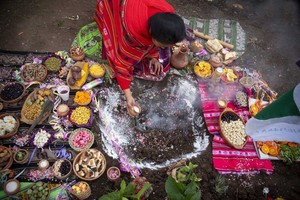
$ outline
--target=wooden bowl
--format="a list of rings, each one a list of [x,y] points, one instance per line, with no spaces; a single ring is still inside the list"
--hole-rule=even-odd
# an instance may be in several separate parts
[[[88,129],[84,128],[79,128],[75,130],[74,130],[69,137],[69,144],[71,148],[78,152],[84,151],[88,151],[86,150],[90,149],[94,142],[94,136],[93,132]],[[84,131],[88,133],[92,138],[92,140],[88,143],[86,144],[84,148],[75,147],[73,144],[73,139],[80,131]]]
[[[41,64],[25,64],[21,72],[21,77],[27,82],[33,81],[37,81],[41,82],[44,81],[47,76],[48,72],[47,67]],[[27,70],[29,70],[33,71],[34,75],[33,76],[35,77],[30,78],[25,75]]]
[[[83,151],[78,154],[75,158],[73,162],[73,170],[77,177],[78,177],[83,180],[89,181],[97,179],[105,172],[106,166],[106,160],[104,156],[99,150],[95,149],[90,149],[87,151]],[[82,176],[80,173],[82,170],[77,171],[76,168],[79,167],[80,169],[79,164],[85,162],[87,162],[88,163],[92,158],[89,157],[97,157],[98,161],[95,163],[99,163],[101,165],[95,168],[97,173],[94,177],[91,177],[87,178],[86,176]],[[83,160],[87,157],[88,157],[88,160],[86,161]]]
[[[78,47],[73,47],[75,48],[71,48],[70,51],[70,57],[75,61],[81,61],[85,58],[85,54],[82,48]]]
[[[74,98],[74,102],[79,105],[81,106],[85,106],[89,104],[90,104],[90,103],[92,99],[92,91],[77,91]],[[83,103],[75,102],[75,98],[77,94],[77,92],[88,92],[90,94],[90,98],[85,102]]]
[[[83,181],[80,181],[75,184],[78,184],[83,183],[87,185],[87,188],[85,192],[78,193],[78,194],[72,190],[71,191],[72,195],[73,195],[79,199],[79,200],[83,200],[88,198],[91,194],[91,190],[89,185],[88,183]]]
[[[224,131],[221,125],[222,120],[222,116],[227,113],[231,113],[236,118],[242,121],[242,122],[245,126],[245,123],[241,117],[235,112],[231,109],[229,108],[225,108],[221,114],[220,113],[219,120],[220,134],[223,139],[227,145],[236,149],[244,149],[242,148],[246,145],[248,137],[249,136],[245,136],[245,140],[243,144],[237,144],[231,143],[233,142],[229,140],[229,139],[224,132]],[[230,121],[232,121],[231,119]]]
[[[16,179],[11,179],[7,181],[6,181],[3,188],[4,192],[8,195],[12,195],[17,194],[20,190],[20,182]],[[7,186],[10,186],[8,185],[12,183],[13,182],[17,183],[15,184],[17,185],[15,190],[13,191],[9,191],[7,190]]]
[[[27,150],[23,149],[20,149],[15,152],[13,157],[14,161],[15,162],[19,164],[25,164],[29,159],[29,152]],[[22,160],[18,160],[16,157],[18,152],[24,152],[25,154],[24,159]]]
[[[99,64],[92,64],[90,68],[89,69],[89,74],[94,78],[100,78],[104,76],[105,72],[105,67]],[[93,73],[93,70],[96,68],[101,68],[103,70],[102,73],[97,74]]]
[[[209,63],[205,61],[199,61],[195,63],[194,68],[194,73],[199,77],[203,79],[208,79],[212,77],[213,72],[213,68],[210,63]],[[206,67],[205,69],[201,70],[201,65],[205,65]],[[208,73],[207,74],[203,74],[204,70],[205,71],[207,70]]]
[[[56,161],[55,161],[52,166],[52,169],[53,169],[57,161],[58,162],[60,160],[67,161],[69,163],[70,167],[70,171],[66,174],[62,176],[60,176],[57,174],[52,170],[53,172],[55,177],[60,180],[64,180],[69,177],[72,172],[72,164],[69,160],[65,159],[60,159]]]
[[[7,162],[6,163],[4,166],[0,167],[0,172],[10,168],[13,163],[13,153],[10,148],[8,148],[4,146],[0,146],[0,148],[3,148],[8,151],[9,157],[6,161],[3,162]],[[1,161],[0,163],[2,164],[3,161]]]
[[[25,116],[25,113],[29,111],[26,108],[26,102],[31,99],[31,98],[34,94],[34,91],[30,93],[26,99],[21,110],[21,118],[20,120],[25,123],[31,125],[36,120],[34,119],[35,120],[29,119],[28,120]],[[49,117],[52,112],[52,110],[49,111],[45,113],[44,114],[40,122],[38,123],[41,124],[42,124],[44,120],[45,120]],[[54,98],[54,96],[52,92],[50,95],[53,100]]]
[[[2,119],[6,116],[13,116],[16,121],[16,124],[13,130],[13,131],[10,132],[6,134],[0,136],[0,139],[4,139],[9,138],[15,135],[18,131],[20,124],[20,120],[13,114],[7,113],[2,114],[0,115],[0,119]]]
[[[9,83],[3,86],[0,91],[0,101],[7,103],[15,103],[21,100],[27,93],[26,89],[24,84],[19,82],[11,82],[13,83]],[[23,91],[21,95],[15,99],[9,100],[5,100],[1,98],[1,94],[3,90],[4,90],[6,86],[10,85],[12,84],[19,84],[21,87]]]
[[[121,174],[120,169],[117,167],[113,166],[109,168],[108,167],[107,173],[107,177],[110,181],[115,182],[119,177],[120,179]],[[113,169],[114,170],[117,172],[117,177],[111,177],[110,173]]]

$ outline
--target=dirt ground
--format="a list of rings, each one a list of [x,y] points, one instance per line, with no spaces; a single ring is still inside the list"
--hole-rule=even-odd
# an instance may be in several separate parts
[[[193,0],[189,1],[175,0],[169,0],[179,14],[185,17],[196,17],[204,19],[210,19],[217,18],[237,20],[246,32],[248,40],[247,50],[237,63],[246,67],[259,70],[269,85],[280,95],[299,82],[300,68],[295,64],[300,58],[300,3],[295,0],[259,0],[253,1],[231,0]],[[71,0],[67,1],[51,0],[29,0],[25,1],[19,0],[1,0],[0,5],[0,50],[21,51],[52,52],[60,50],[68,50],[72,41],[80,27],[92,21],[96,1],[87,1]],[[274,173],[269,175],[263,173],[256,175],[247,176],[225,175],[225,185],[229,186],[227,193],[221,196],[216,192],[215,181],[218,174],[212,166],[211,143],[206,151],[196,158],[191,159],[192,162],[198,164],[197,175],[202,178],[201,185],[202,199],[266,199],[263,194],[263,188],[268,187],[273,198],[280,197],[287,199],[298,199],[300,195],[299,183],[300,179],[300,162],[289,166],[279,161],[273,161]],[[158,170],[150,170],[144,169],[142,173],[153,185],[154,190],[149,199],[156,200],[165,200],[164,184],[167,177],[165,168]],[[105,177],[91,183],[93,193],[90,199],[96,199],[103,194],[116,188],[117,184],[109,183]],[[108,165],[118,165],[117,160],[108,158]],[[130,175],[126,174],[123,178],[129,181]]]

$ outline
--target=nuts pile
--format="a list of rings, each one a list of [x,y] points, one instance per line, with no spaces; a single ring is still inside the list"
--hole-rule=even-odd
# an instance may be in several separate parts
[[[53,172],[55,175],[56,176],[61,177],[66,175],[70,172],[71,168],[71,165],[69,161],[60,159],[61,160],[58,160],[54,163],[53,168]]]
[[[225,137],[234,145],[243,145],[246,140],[246,135],[244,129],[245,128],[243,122],[239,119],[237,119],[239,120],[226,122],[227,121],[222,121],[221,124],[222,131]]]

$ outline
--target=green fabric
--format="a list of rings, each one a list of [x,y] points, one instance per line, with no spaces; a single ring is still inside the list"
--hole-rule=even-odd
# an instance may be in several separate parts
[[[86,25],[81,28],[77,34],[73,42],[72,43],[71,47],[75,47],[80,46],[84,51],[87,57],[95,61],[100,62],[102,61],[101,53],[102,45],[102,35],[101,35],[97,25],[95,21],[91,23]]]
[[[255,116],[256,119],[258,119],[262,120],[274,118],[292,116],[300,116],[300,113],[296,104],[295,103],[293,96],[294,89],[291,90],[287,92],[275,101],[262,110],[256,115]]]

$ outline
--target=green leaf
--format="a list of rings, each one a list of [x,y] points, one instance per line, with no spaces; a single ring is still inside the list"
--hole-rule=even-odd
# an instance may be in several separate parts
[[[200,200],[201,198],[201,192],[199,189],[191,198],[190,200]]]
[[[100,197],[99,200],[121,200],[119,196],[119,194],[116,190],[115,192],[112,192],[107,194]]]
[[[149,189],[151,188],[151,184],[149,183],[144,183],[142,189],[138,192],[136,196],[138,200],[139,200],[144,193]]]
[[[126,188],[126,183],[123,179],[120,185],[120,191],[119,191],[121,195],[122,197]]]
[[[172,199],[173,200],[183,200],[185,199],[183,193],[184,195],[185,188],[183,184],[181,183],[177,183],[173,177],[169,176],[165,184],[165,188],[168,198]]]
[[[184,194],[188,196],[193,196],[197,191],[199,187],[198,186],[195,181],[190,182],[187,186],[185,191]]]
[[[132,183],[129,183],[125,189],[123,193],[123,196],[128,196],[134,194],[136,186]]]

